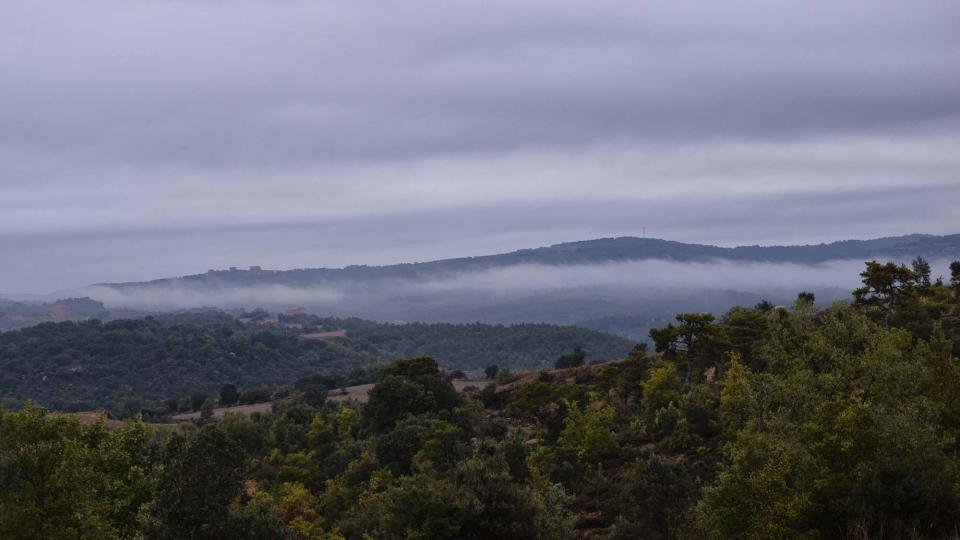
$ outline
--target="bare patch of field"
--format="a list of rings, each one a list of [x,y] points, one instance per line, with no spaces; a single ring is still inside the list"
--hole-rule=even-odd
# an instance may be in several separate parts
[[[299,336],[305,339],[317,340],[321,340],[346,337],[346,330],[340,330],[302,334]]]
[[[272,402],[264,402],[251,404],[216,408],[213,411],[213,418],[221,418],[227,413],[237,413],[250,414],[258,412],[266,412],[271,410],[272,406]],[[173,422],[185,422],[200,418],[200,411],[180,414],[170,417]]]
[[[343,389],[337,389],[331,390],[328,394],[328,399],[334,401],[354,401],[360,403],[364,403],[368,400],[370,391],[376,385],[372,384],[367,384],[354,386]],[[454,380],[452,383],[456,390],[462,392],[464,388],[471,386],[481,387],[487,384],[483,381],[476,381]]]
[[[85,424],[90,425],[94,424],[102,420],[106,428],[112,430],[120,428],[124,425],[124,421],[110,418],[105,411],[81,411],[83,412],[66,413],[79,419]],[[170,427],[170,424],[152,423],[146,423],[146,425],[151,427],[166,428]]]
[[[348,387],[344,389],[336,389],[328,391],[328,399],[336,402],[352,401],[364,404],[368,399],[370,390],[374,387],[373,383]],[[213,418],[221,418],[227,413],[239,413],[248,414],[271,411],[272,401],[254,404],[215,408],[213,412]],[[469,386],[481,387],[485,385],[486,381],[476,381],[454,380],[452,383],[458,392]],[[200,412],[195,412],[179,414],[170,418],[175,422],[187,422],[200,418]]]

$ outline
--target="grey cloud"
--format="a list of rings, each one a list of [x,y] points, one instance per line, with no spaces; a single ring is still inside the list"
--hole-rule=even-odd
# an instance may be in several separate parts
[[[811,243],[851,238],[868,238],[899,234],[908,229],[951,234],[960,194],[960,184],[861,190],[831,191],[797,195],[732,196],[717,194],[686,198],[612,200],[585,205],[576,201],[532,201],[423,212],[363,218],[172,230],[161,227],[149,230],[0,237],[0,252],[13,254],[0,267],[0,280],[6,291],[66,289],[97,282],[145,280],[255,264],[274,269],[390,263],[487,254],[578,239],[641,233],[691,242],[731,244],[725,240],[735,238],[741,243],[758,243],[770,238],[787,243]]]
[[[0,31],[7,36],[1,59],[8,81],[0,140],[9,145],[76,155],[81,160],[220,166],[260,166],[345,159],[367,161],[557,145],[587,145],[616,138],[774,136],[911,127],[957,113],[960,8],[951,2],[918,2],[908,10],[869,2],[781,4],[749,2],[720,6],[677,7],[675,3],[514,3],[258,2],[203,3],[98,1],[80,4],[24,4],[8,7]]]
[[[258,264],[278,268],[406,261],[495,252],[577,239],[642,233],[679,240],[727,244],[807,242],[914,232],[955,233],[960,202],[960,7],[955,1],[918,1],[908,6],[863,1],[783,3],[750,0],[734,4],[657,2],[381,2],[93,0],[6,3],[0,14],[0,290],[41,290],[190,273],[236,264]]]

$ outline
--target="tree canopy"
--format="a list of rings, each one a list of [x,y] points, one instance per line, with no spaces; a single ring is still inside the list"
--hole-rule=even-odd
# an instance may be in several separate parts
[[[673,324],[655,331],[656,354],[637,347],[619,361],[504,374],[458,394],[435,358],[416,356],[384,365],[366,403],[311,399],[310,391],[323,380],[308,377],[274,402],[268,412],[201,419],[185,426],[149,425],[136,418],[121,422],[49,412],[31,403],[16,411],[0,410],[0,538],[205,538],[350,540],[428,538],[508,539],[831,538],[953,538],[960,527],[960,366],[957,335],[960,295],[953,284],[924,279],[923,267],[868,263],[853,302],[820,307],[801,295],[792,307],[736,308],[719,317],[682,313]]]

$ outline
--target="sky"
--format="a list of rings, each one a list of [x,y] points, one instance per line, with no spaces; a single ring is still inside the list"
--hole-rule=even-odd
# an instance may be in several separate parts
[[[638,235],[721,245],[810,243],[913,233],[960,233],[960,4],[954,0],[901,2],[741,2],[492,1],[99,0],[0,2],[0,292],[46,292],[99,282],[139,280],[256,264],[276,269],[402,262],[491,253],[596,237]]]

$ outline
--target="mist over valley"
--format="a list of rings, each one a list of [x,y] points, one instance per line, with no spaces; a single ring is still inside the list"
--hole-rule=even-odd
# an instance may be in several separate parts
[[[907,262],[919,255],[930,259],[934,275],[947,275],[950,257],[960,253],[960,236],[913,235],[901,237],[810,246],[787,246],[726,248],[629,237],[576,242],[497,255],[384,266],[350,266],[338,269],[275,270],[259,268],[215,270],[202,274],[140,282],[95,285],[67,293],[71,296],[92,298],[110,308],[151,312],[202,308],[245,309],[262,308],[279,312],[294,305],[314,314],[398,322],[482,322],[504,324],[535,322],[578,325],[610,331],[635,339],[646,339],[649,328],[681,312],[711,312],[719,314],[734,306],[751,306],[764,299],[777,305],[790,305],[799,291],[811,291],[822,304],[849,299],[865,260],[884,258]]]

